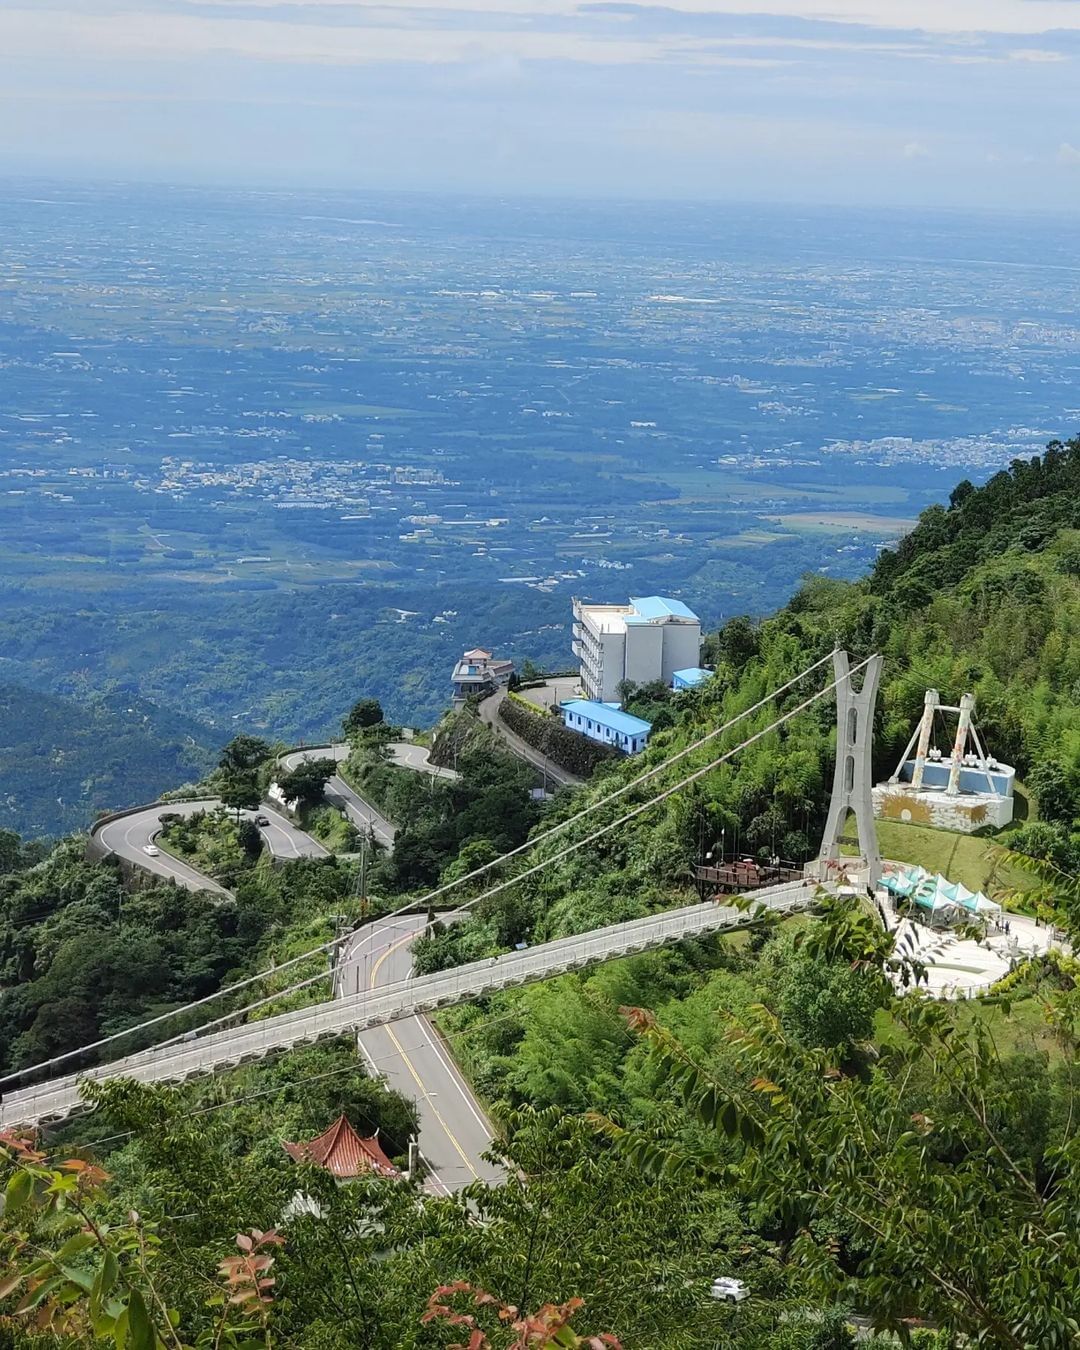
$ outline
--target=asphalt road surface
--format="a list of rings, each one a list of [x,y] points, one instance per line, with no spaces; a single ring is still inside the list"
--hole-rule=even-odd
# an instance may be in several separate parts
[[[352,823],[362,830],[371,830],[376,840],[389,850],[392,850],[397,828],[372,805],[364,799],[338,774],[334,774],[327,782],[325,796],[330,803],[345,811]],[[321,759],[331,759],[338,763],[347,758],[349,747],[341,743],[327,747],[315,747],[293,751],[282,757],[280,762],[285,771],[291,771],[303,762]]]
[[[390,1087],[416,1102],[420,1118],[420,1149],[431,1171],[431,1188],[441,1193],[453,1192],[479,1179],[496,1184],[504,1178],[500,1169],[482,1158],[492,1139],[492,1129],[435,1028],[425,1017],[415,1016],[361,1032],[358,1036],[359,1049],[374,1073],[382,1075]],[[427,922],[424,915],[402,915],[387,921],[378,921],[358,931],[345,949],[339,968],[338,991],[348,995],[406,978],[412,973],[409,946]]]
[[[192,890],[206,890],[222,895],[229,895],[225,889],[186,863],[161,850],[156,857],[147,853],[161,830],[161,815],[170,813],[186,817],[221,806],[216,798],[156,805],[105,824],[96,833],[98,839],[111,853],[160,877],[172,880]],[[276,858],[327,857],[326,849],[270,806],[262,806],[258,810],[241,812],[242,816],[252,819],[263,815],[270,823],[259,828],[268,849]]]
[[[451,780],[459,779],[460,775],[453,769],[438,766],[431,763],[429,750],[424,746],[411,742],[395,742],[390,745],[392,760],[397,766]]]
[[[357,1046],[373,1072],[383,1076],[389,1085],[417,1103],[420,1119],[420,1149],[431,1170],[430,1188],[444,1194],[454,1191],[479,1178],[497,1183],[501,1171],[480,1157],[492,1141],[491,1127],[434,1027],[424,1017],[418,1016],[360,1033]],[[188,816],[220,804],[213,799],[157,805],[101,826],[97,837],[113,853],[155,875],[172,880],[192,890],[206,890],[227,898],[229,892],[194,868],[162,851],[155,857],[145,852],[161,829],[160,815],[167,812]],[[408,947],[426,923],[423,915],[407,915],[385,922],[378,921],[356,932],[339,964],[340,977],[334,993],[350,993],[406,978],[412,970]],[[277,811],[265,805],[247,816],[264,815],[271,823],[260,831],[276,857],[326,856],[326,850]],[[394,828],[336,776],[328,784],[328,798],[339,794],[352,819],[362,826],[370,821],[377,837],[392,848]],[[309,758],[345,758],[348,746],[295,751],[281,761],[288,770]]]
[[[210,808],[215,804],[208,801],[191,801],[158,806],[108,822],[96,831],[97,838],[112,854],[151,873],[192,890],[206,890],[221,895],[229,894],[225,889],[189,865],[161,851],[155,858],[145,853],[161,829],[160,814],[170,811],[185,817]]]
[[[549,790],[553,787],[579,786],[585,781],[564,769],[549,758],[529,745],[498,716],[499,708],[508,695],[506,690],[499,691],[483,699],[479,704],[478,710],[481,720],[494,729],[514,754],[538,770],[542,776],[545,789]]]

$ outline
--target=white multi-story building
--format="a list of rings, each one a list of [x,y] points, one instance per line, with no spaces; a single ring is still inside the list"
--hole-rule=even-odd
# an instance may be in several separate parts
[[[601,702],[618,702],[620,684],[627,680],[639,685],[658,680],[670,685],[676,671],[698,666],[701,641],[701,620],[682,602],[657,596],[632,598],[628,605],[599,605],[573,600],[573,649],[580,662],[580,681],[587,698]]]

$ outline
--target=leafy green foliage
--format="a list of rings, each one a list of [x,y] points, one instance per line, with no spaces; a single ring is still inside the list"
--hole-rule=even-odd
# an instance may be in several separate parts
[[[343,719],[342,725],[346,737],[351,739],[356,733],[383,723],[384,717],[381,705],[377,699],[369,698],[363,698],[356,702]]]
[[[444,1015],[459,1055],[505,1133],[506,1184],[447,1201],[425,1198],[411,1185],[338,1187],[315,1173],[298,1178],[279,1142],[321,1130],[341,1105],[400,1154],[415,1118],[358,1072],[348,1047],[318,1047],[300,1070],[291,1057],[177,1093],[111,1088],[93,1128],[131,1130],[131,1140],[111,1156],[121,1203],[166,1217],[157,1230],[168,1257],[165,1302],[205,1335],[204,1274],[234,1255],[236,1231],[274,1228],[300,1185],[321,1211],[295,1215],[275,1264],[274,1336],[311,1350],[442,1344],[458,1324],[499,1344],[489,1313],[585,1299],[588,1324],[658,1350],[716,1344],[780,1349],[850,1345],[843,1309],[854,1307],[907,1336],[913,1318],[931,1318],[949,1342],[1058,1347],[1076,1344],[1078,1150],[1073,1104],[1080,1009],[1075,968],[1063,957],[1024,977],[987,1008],[935,1006],[917,992],[921,973],[861,909],[826,903],[819,918],[691,944],[500,995]],[[840,641],[860,655],[883,649],[887,661],[877,741],[881,771],[891,770],[930,683],[949,700],[973,687],[989,745],[1028,774],[1050,820],[1005,834],[1036,883],[1025,900],[1076,932],[1076,767],[1080,744],[1080,569],[1075,500],[1080,444],[1071,443],[926,513],[913,535],[860,586],[811,577],[784,611],[759,625],[735,619],[708,646],[717,677],[676,699],[647,690],[663,719],[643,757],[601,765],[584,788],[546,804],[542,822],[553,825],[741,713]],[[623,827],[562,858],[571,831],[534,850],[548,868],[478,904],[470,920],[434,929],[415,949],[423,970],[611,923],[693,898],[693,866],[707,851],[802,852],[817,838],[831,769],[833,709],[824,702]],[[463,875],[526,837],[538,818],[528,796],[529,772],[473,738],[466,713],[449,720],[436,744],[464,776],[452,784],[390,765],[381,720],[354,727],[348,774],[401,825],[396,852],[373,868],[373,890],[385,903],[413,887]],[[231,961],[240,969],[327,935],[331,913],[347,913],[354,874],[334,861],[236,871],[237,909],[259,927],[237,935]],[[31,874],[12,848],[0,896],[18,912],[43,885],[50,897],[42,949],[3,938],[9,981],[0,1019],[20,1012],[44,962],[76,939],[110,951],[113,924],[83,910],[99,901],[88,877],[69,877],[54,858]],[[28,1025],[43,1042],[67,1046],[148,1006],[138,961],[120,949],[80,987],[71,954]],[[806,696],[799,688],[686,757],[684,772],[704,766]],[[240,743],[228,752],[221,774],[261,779],[270,747]],[[730,1311],[707,1298],[715,1274],[746,1278],[754,1296]],[[590,833],[648,798],[634,788],[590,817]],[[1010,1036],[1012,1010],[1021,997],[1049,1040]],[[194,947],[154,954],[178,985],[198,960]],[[140,941],[166,944],[174,910],[154,915]],[[422,1319],[440,1285],[448,1313]],[[89,992],[96,986],[113,1020],[104,1024]]]
[[[345,770],[361,793],[375,803],[398,827],[393,853],[379,863],[378,883],[394,891],[435,883],[445,869],[470,845],[481,843],[500,854],[522,843],[537,817],[537,809],[529,794],[533,776],[530,768],[504,752],[491,753],[481,749],[468,749],[457,756],[458,780],[439,778],[394,766],[385,760],[377,743],[357,741]]]
[[[498,715],[502,721],[528,744],[567,771],[580,777],[588,777],[598,766],[620,758],[620,752],[616,747],[595,742],[570,730],[556,717],[535,711],[521,698],[510,694],[499,706]]]
[[[859,970],[843,964],[829,964],[806,954],[799,954],[785,970],[779,993],[778,1005],[783,1026],[805,1046],[849,1051],[872,1038],[875,1014],[881,1004],[882,992],[872,988]]]
[[[1044,1061],[1003,1060],[979,1021],[962,1030],[953,1008],[916,997],[894,1001],[890,1014],[903,1033],[876,1062],[851,1074],[835,1051],[802,1045],[787,1035],[779,1018],[762,1006],[729,1027],[738,1072],[718,1076],[645,1013],[630,1018],[652,1048],[658,1071],[709,1135],[736,1150],[737,1170],[717,1169],[726,1145],[663,1146],[642,1133],[598,1122],[629,1158],[652,1173],[736,1176],[747,1199],[791,1242],[791,1253],[817,1297],[858,1297],[878,1326],[901,1329],[912,1316],[927,1317],[951,1334],[1007,1347],[1075,1345],[1080,1263],[1075,1231],[1065,1219],[1080,1193],[1080,1139],[1069,1104],[1075,1087],[1073,1065],[1051,1076]],[[876,1000],[895,953],[834,910],[818,949],[843,953]]]
[[[189,862],[204,874],[212,877],[229,887],[235,885],[240,872],[258,859],[262,849],[262,839],[257,827],[250,819],[238,820],[226,809],[229,803],[214,810],[198,811],[186,816],[166,811],[161,814],[162,828],[158,843]]]
[[[128,1025],[148,1010],[158,1011],[208,993],[253,950],[266,930],[268,920],[258,904],[216,905],[211,898],[161,884],[126,893],[119,873],[108,866],[85,864],[76,845],[60,846],[44,865],[0,880],[0,980],[8,987],[0,1004],[0,1066],[8,1069],[66,1051]]]
[[[261,772],[273,755],[273,747],[262,739],[245,734],[234,737],[225,747],[219,762],[216,785],[223,804],[236,812],[238,823],[241,811],[256,808],[261,800],[262,792]]]
[[[332,759],[311,759],[300,762],[294,770],[278,777],[278,785],[288,802],[299,801],[302,806],[313,806],[322,801],[326,784],[336,771],[336,765]]]

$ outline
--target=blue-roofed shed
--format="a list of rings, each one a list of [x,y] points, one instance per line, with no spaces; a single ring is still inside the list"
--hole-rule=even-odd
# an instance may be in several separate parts
[[[698,686],[712,675],[712,671],[698,667],[675,671],[672,680],[672,688],[676,691],[691,689]]]
[[[640,618],[646,621],[655,621],[670,617],[698,622],[698,616],[681,601],[659,596],[631,598],[631,603]]]
[[[650,723],[625,712],[616,704],[576,699],[559,703],[564,716],[564,725],[569,729],[601,743],[615,745],[628,754],[634,754],[645,748],[652,728]]]

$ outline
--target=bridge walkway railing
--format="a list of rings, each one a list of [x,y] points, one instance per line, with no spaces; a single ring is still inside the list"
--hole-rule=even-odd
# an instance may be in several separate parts
[[[81,1082],[126,1077],[145,1083],[176,1081],[233,1067],[283,1049],[433,1011],[497,991],[564,974],[597,963],[706,934],[743,927],[753,922],[757,910],[789,914],[811,906],[816,888],[808,881],[796,881],[761,890],[746,898],[750,907],[702,903],[641,918],[429,975],[417,977],[202,1036],[193,1037],[140,1052],[77,1074],[72,1074],[8,1093],[0,1105],[0,1126],[32,1124],[68,1115],[82,1106]]]

